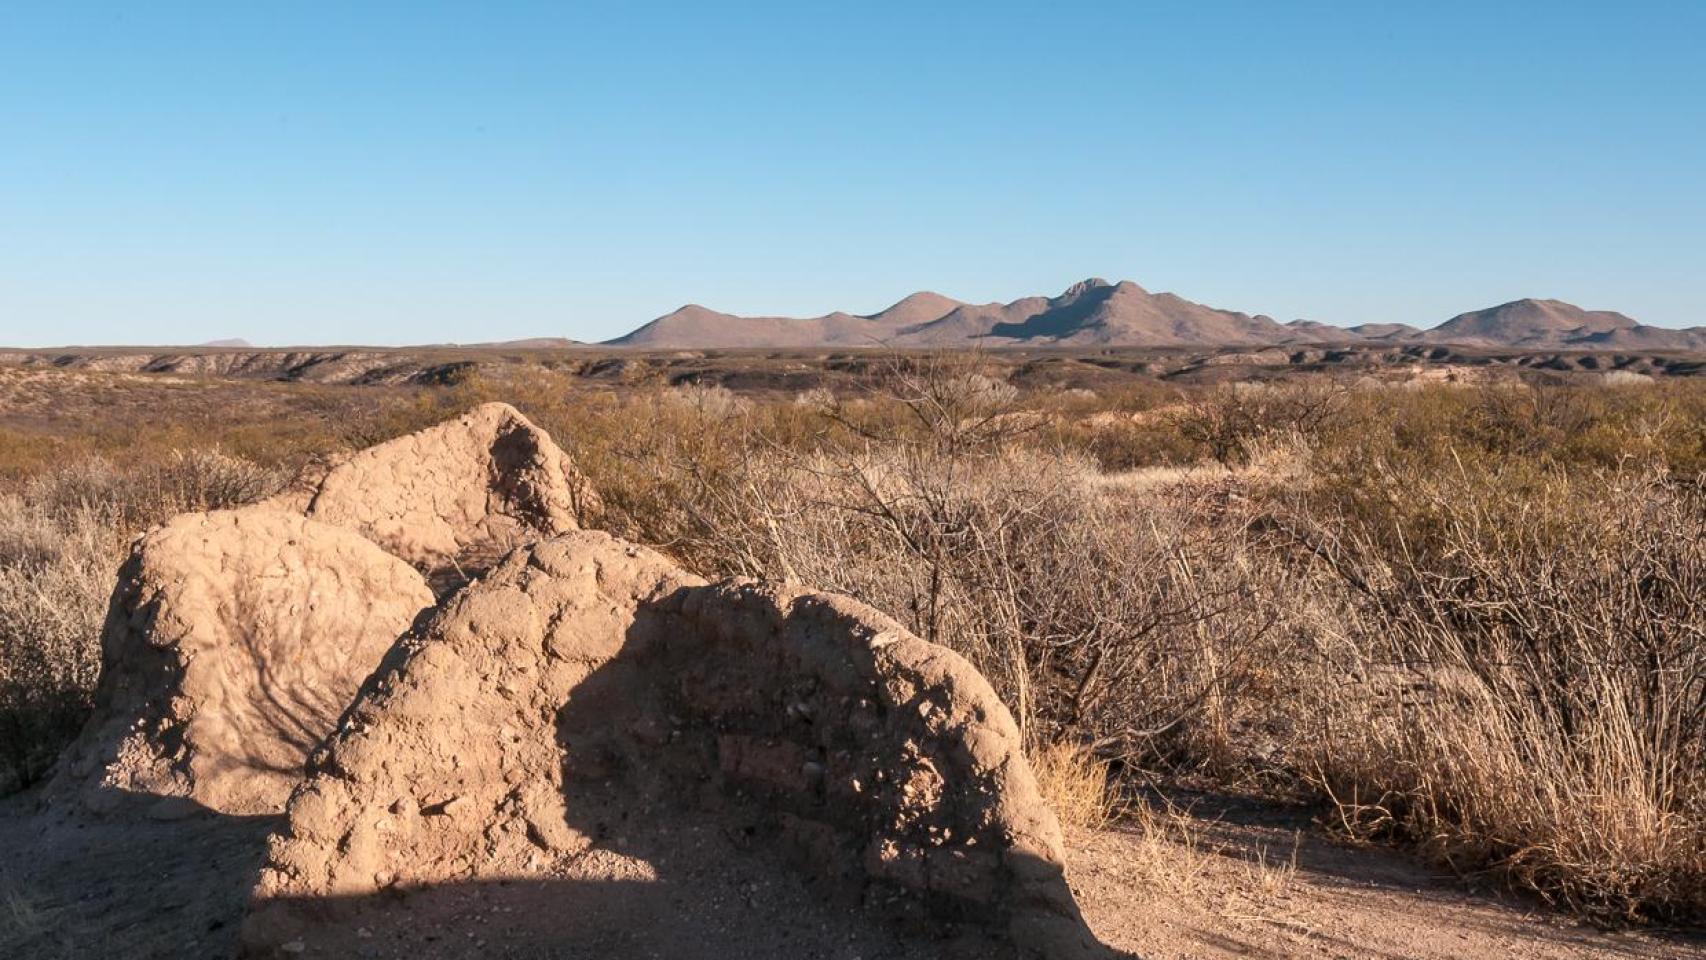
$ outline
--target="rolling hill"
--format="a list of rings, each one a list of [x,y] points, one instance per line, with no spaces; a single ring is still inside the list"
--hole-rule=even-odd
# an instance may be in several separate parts
[[[1643,325],[1623,314],[1611,311],[1590,311],[1562,301],[1542,299],[1523,299],[1480,310],[1461,314],[1420,335],[1428,342],[1495,347],[1600,349],[1625,347],[1643,349],[1706,350],[1706,328],[1672,329]]]

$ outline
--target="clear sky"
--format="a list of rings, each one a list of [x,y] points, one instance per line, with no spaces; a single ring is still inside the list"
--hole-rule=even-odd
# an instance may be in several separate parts
[[[689,301],[740,313],[871,312],[919,288],[981,302],[1057,291],[1088,275],[1130,280],[1222,307],[1337,323],[1401,321],[1428,327],[1456,313],[1524,296],[1555,297],[1671,327],[1706,322],[1706,2],[1178,2],[398,3],[0,3],[0,344],[185,343],[239,336],[260,344],[461,342],[539,336],[606,339]]]

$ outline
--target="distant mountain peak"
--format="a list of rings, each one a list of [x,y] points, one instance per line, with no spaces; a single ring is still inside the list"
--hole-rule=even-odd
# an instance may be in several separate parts
[[[1076,298],[1094,290],[1114,286],[1107,280],[1097,277],[1091,277],[1070,286],[1061,294],[1061,299]]]
[[[907,296],[896,302],[893,306],[898,306],[911,303],[924,302],[936,303],[940,302],[957,304],[961,302],[933,291],[921,290]]]
[[[935,320],[964,305],[961,301],[932,291],[925,290],[912,293],[877,313],[861,316],[862,319],[881,325],[910,326]]]

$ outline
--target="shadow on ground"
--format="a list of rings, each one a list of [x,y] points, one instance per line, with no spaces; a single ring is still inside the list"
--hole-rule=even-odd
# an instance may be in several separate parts
[[[264,856],[265,838],[282,819],[276,816],[236,817],[213,813],[189,801],[163,807],[155,796],[122,796],[115,807],[155,811],[154,816],[98,818],[35,810],[36,796],[27,793],[0,804],[0,956],[18,960],[96,957],[109,958],[220,957],[232,955],[243,904]]]

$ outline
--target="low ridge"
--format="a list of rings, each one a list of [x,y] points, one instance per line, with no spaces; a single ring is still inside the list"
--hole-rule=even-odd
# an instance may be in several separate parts
[[[1629,316],[1609,311],[1589,311],[1558,300],[1525,298],[1481,310],[1461,314],[1427,332],[1428,339],[1470,344],[1507,345],[1563,345],[1578,337],[1634,328],[1640,325]]]
[[[670,349],[853,347],[946,348],[972,346],[1112,346],[1167,347],[1273,346],[1310,343],[1417,342],[1489,347],[1706,350],[1706,328],[1671,329],[1642,325],[1622,313],[1588,310],[1557,300],[1525,299],[1459,315],[1426,332],[1402,323],[1371,322],[1345,328],[1302,318],[1282,324],[1265,315],[1214,308],[1170,293],[1152,293],[1136,283],[1092,277],[1074,284],[1055,297],[1032,296],[1005,303],[970,304],[928,291],[916,293],[875,314],[859,315],[837,312],[814,318],[744,317],[689,304],[606,345]]]

